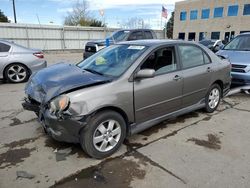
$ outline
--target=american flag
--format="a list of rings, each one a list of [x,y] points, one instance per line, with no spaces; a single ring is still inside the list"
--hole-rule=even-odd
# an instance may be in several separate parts
[[[162,17],[167,18],[168,17],[168,13],[166,8],[163,6],[162,7]]]

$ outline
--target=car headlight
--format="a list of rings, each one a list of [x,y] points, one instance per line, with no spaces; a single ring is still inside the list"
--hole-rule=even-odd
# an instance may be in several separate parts
[[[69,107],[70,101],[69,97],[65,96],[67,95],[61,95],[63,96],[59,96],[52,100],[49,105],[49,109],[51,113],[56,113],[60,112],[59,113],[66,110]]]

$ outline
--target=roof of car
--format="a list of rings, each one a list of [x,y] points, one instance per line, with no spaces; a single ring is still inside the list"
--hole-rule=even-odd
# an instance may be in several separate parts
[[[242,33],[239,35],[250,35],[250,32],[244,32],[246,33]]]
[[[167,44],[175,44],[177,43],[186,44],[195,43],[190,41],[177,40],[161,39],[153,39],[155,40],[150,39],[148,40],[140,40],[128,41],[118,43],[120,44],[125,44],[134,45],[151,46],[155,46]]]
[[[117,30],[120,31],[154,31],[151,29],[120,29],[122,30]]]

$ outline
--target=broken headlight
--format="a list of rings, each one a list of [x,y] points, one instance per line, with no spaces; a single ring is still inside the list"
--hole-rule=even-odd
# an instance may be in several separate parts
[[[62,95],[62,96],[57,97],[50,102],[49,107],[49,111],[52,113],[61,113],[63,111],[67,110],[69,106],[70,102],[69,96],[68,98],[66,95]]]

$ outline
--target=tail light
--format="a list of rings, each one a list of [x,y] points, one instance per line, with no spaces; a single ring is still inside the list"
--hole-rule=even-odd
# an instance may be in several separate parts
[[[44,55],[43,52],[37,52],[32,54],[37,57],[42,59],[43,57],[44,59]]]

